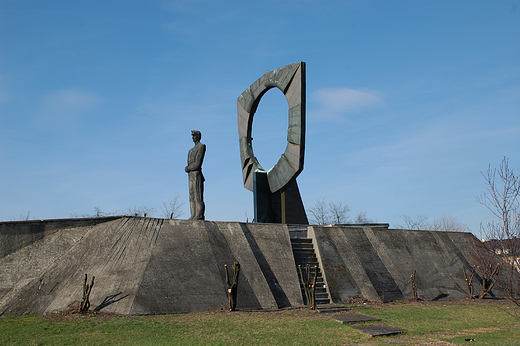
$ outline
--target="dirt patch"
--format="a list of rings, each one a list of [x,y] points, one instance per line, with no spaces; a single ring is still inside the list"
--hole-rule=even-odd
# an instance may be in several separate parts
[[[390,302],[385,303],[379,302],[374,302],[363,300],[355,301],[348,305],[357,306],[361,306],[388,307],[404,305],[433,307],[436,306],[454,306],[458,305],[469,306],[492,306],[500,308],[513,307],[514,305],[509,300],[505,299],[496,298],[484,299],[478,299],[460,298],[462,299],[454,300],[430,301],[412,299],[408,299],[400,301]]]
[[[43,315],[43,317],[51,321],[56,322],[69,322],[78,320],[83,319],[90,319],[94,318],[99,319],[110,319],[117,318],[125,316],[124,315],[112,313],[89,311],[85,313],[80,312],[78,307],[73,309],[69,309],[64,311],[57,311]]]
[[[504,299],[471,299],[463,298],[463,299],[448,301],[426,301],[410,299],[396,302],[383,303],[379,302],[371,302],[364,299],[354,300],[348,306],[352,307],[361,306],[371,306],[381,308],[403,305],[422,306],[430,307],[439,306],[492,306],[503,309],[505,311],[515,307],[512,303]],[[259,314],[269,314],[275,316],[297,316],[320,319],[327,318],[326,314],[320,314],[319,311],[310,309],[305,307],[294,307],[281,309],[247,310],[238,310],[231,312],[225,307],[217,309],[212,309],[200,313],[221,314],[236,314],[240,315]],[[101,312],[103,311],[90,311],[86,313],[80,313],[78,308],[71,308],[64,311],[59,311],[46,314],[44,317],[53,321],[72,321],[80,319],[98,318],[101,319],[110,319],[125,316],[120,314]]]

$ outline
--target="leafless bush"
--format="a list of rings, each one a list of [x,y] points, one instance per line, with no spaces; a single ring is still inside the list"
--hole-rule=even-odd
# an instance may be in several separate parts
[[[91,291],[94,284],[95,277],[93,276],[90,284],[87,283],[88,277],[86,273],[83,288],[83,296],[82,300],[80,304],[79,311],[82,313],[87,313],[90,307],[90,302],[89,300]]]
[[[335,202],[326,202],[324,198],[323,200],[318,200],[312,208],[308,210],[310,214],[310,223],[316,225],[339,224],[344,224],[349,222],[349,216],[347,215],[350,210],[348,206],[339,200]]]
[[[442,216],[433,220],[433,222],[428,224],[427,227],[429,230],[438,231],[465,232],[470,232],[469,227],[466,225],[460,222],[457,218],[450,215],[442,215]]]
[[[424,215],[418,215],[414,218],[404,215],[400,217],[404,222],[404,224],[396,224],[396,227],[401,229],[416,230],[448,231],[457,232],[468,232],[470,231],[468,226],[460,222],[457,218],[450,215],[443,215],[440,217],[435,219],[431,222],[428,222],[428,217]]]
[[[428,225],[427,221],[428,217],[424,215],[418,215],[414,218],[411,217],[406,215],[402,215],[401,218],[404,222],[403,226],[400,224],[396,224],[396,227],[400,229],[417,230],[426,230],[428,229]]]
[[[327,205],[324,199],[320,200],[318,200],[313,207],[309,209],[310,217],[311,215],[310,222],[311,224],[320,225],[330,224],[329,223],[330,219],[328,214]]]
[[[356,216],[355,223],[359,224],[363,224],[372,223],[373,221],[369,218],[367,217],[367,213],[366,211],[364,212],[358,212]]]
[[[347,214],[350,210],[350,208],[345,204],[341,201],[339,200],[336,202],[329,202],[329,212],[331,216],[332,220],[332,223],[337,224],[344,224],[348,222],[349,222],[349,218]]]
[[[118,210],[111,212],[103,212],[99,206],[95,206],[94,209],[94,213],[76,214],[70,214],[71,218],[92,218],[109,216],[113,216],[121,214],[122,213]]]
[[[156,209],[155,208],[145,207],[147,206],[135,207],[135,206],[132,208],[128,208],[127,213],[129,215],[137,216],[150,217],[154,215],[156,211]]]
[[[30,212],[29,210],[26,216],[22,215],[20,215],[18,220],[16,220],[12,218],[11,217],[11,221],[28,221],[30,218]]]
[[[161,207],[162,216],[165,218],[175,219],[180,217],[184,214],[184,210],[181,208],[184,206],[184,202],[179,202],[180,196],[176,195],[173,200],[166,201],[168,202],[163,201],[163,207]]]

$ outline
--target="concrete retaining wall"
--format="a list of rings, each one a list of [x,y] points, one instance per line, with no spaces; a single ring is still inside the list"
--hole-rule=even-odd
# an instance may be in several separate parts
[[[226,307],[228,303],[224,266],[238,261],[241,265],[237,309],[268,309],[303,305],[302,297],[287,225],[175,220],[133,217],[102,218],[0,223],[2,242],[0,264],[0,315],[42,314],[77,307],[82,297],[82,287],[85,273],[97,277],[91,296],[91,309],[124,314],[156,314],[189,312]],[[415,269],[419,297],[425,299],[456,299],[467,295],[457,285],[465,287],[462,266],[470,271],[471,263],[470,249],[476,238],[470,233],[395,230],[375,225],[362,227],[308,227],[308,235],[312,240],[333,303],[343,303],[356,296],[374,301],[394,301],[412,297],[410,274]],[[474,277],[475,291],[480,289],[481,278]]]
[[[461,298],[468,295],[457,286],[466,287],[462,269],[464,265],[469,273],[472,267],[469,251],[476,239],[471,233],[400,230],[374,227],[309,227],[309,235],[313,240],[328,289],[334,303],[343,303],[354,297],[361,297],[373,301],[394,301],[412,297],[411,278],[412,271],[416,270],[416,279],[417,291],[420,298],[428,300]],[[475,291],[480,290],[481,278],[476,275],[474,281]]]
[[[102,217],[95,218],[42,220],[20,221],[0,222],[0,259],[22,248],[40,240],[58,230],[68,229],[87,226],[91,226],[118,218],[119,217]]]
[[[237,308],[272,308],[302,305],[302,299],[287,229],[286,225],[270,225],[217,222],[171,220],[131,217],[121,217],[116,219],[94,225],[69,228],[46,233],[39,239],[0,259],[0,315],[21,315],[29,313],[42,314],[78,306],[82,296],[82,286],[85,272],[97,278],[91,295],[92,309],[125,314],[148,314],[190,312],[225,307],[227,303],[224,264],[230,266],[238,260],[242,267],[239,284]]]

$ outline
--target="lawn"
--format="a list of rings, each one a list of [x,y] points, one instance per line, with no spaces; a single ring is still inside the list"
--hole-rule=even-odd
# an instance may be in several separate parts
[[[361,343],[373,345],[390,342],[400,344],[424,344],[435,341],[440,345],[520,345],[520,320],[508,314],[514,308],[505,301],[475,301],[463,300],[449,303],[429,302],[406,302],[386,304],[368,304],[352,305],[353,311],[382,319],[382,323],[409,330],[404,334],[393,337],[370,337],[348,326],[336,322],[329,316],[305,309],[253,312],[240,311],[236,312],[214,311],[186,314],[150,316],[119,316],[103,314],[85,316],[73,313],[63,313],[44,316],[8,317],[0,318],[0,345],[213,345],[340,345]]]

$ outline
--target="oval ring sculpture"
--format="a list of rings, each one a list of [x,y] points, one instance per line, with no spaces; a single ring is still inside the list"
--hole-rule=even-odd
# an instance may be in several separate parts
[[[270,89],[276,87],[284,93],[289,106],[289,123],[287,137],[287,145],[285,151],[280,157],[278,161],[267,173],[269,188],[272,193],[281,190],[296,178],[303,171],[305,139],[305,62],[300,62],[284,66],[272,71],[268,71],[241,94],[237,101],[240,150],[243,174],[244,187],[253,192],[253,174],[256,170],[265,171],[258,161],[254,154],[252,146],[252,128],[253,118],[261,98]]]

